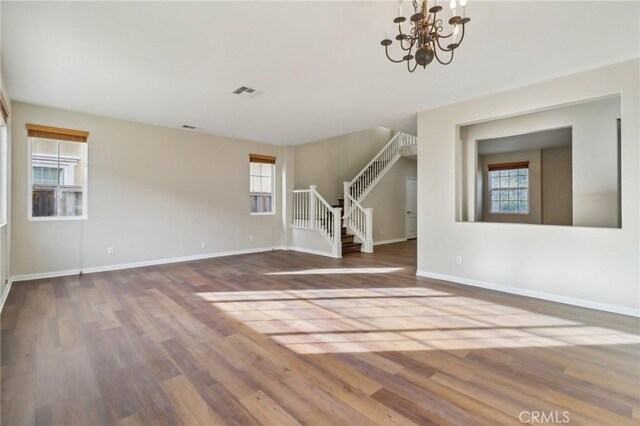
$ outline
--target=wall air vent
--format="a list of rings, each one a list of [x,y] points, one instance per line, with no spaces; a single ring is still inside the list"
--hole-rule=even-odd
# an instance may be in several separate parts
[[[182,125],[182,128],[187,129],[189,129],[192,130],[197,128],[194,126],[188,125],[184,124],[186,125]]]
[[[258,92],[254,89],[249,87],[243,86],[242,86],[232,92],[235,94],[239,95],[244,93],[248,94],[252,94]]]

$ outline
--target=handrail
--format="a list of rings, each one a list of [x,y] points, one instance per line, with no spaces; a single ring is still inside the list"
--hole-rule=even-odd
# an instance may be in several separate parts
[[[386,149],[398,138],[401,133],[397,132],[392,138],[372,159],[354,178],[348,183],[352,184],[356,182],[362,174],[364,174],[367,170]]]
[[[334,207],[327,202],[317,191],[317,190],[314,189],[314,193],[316,194],[318,201],[320,201],[326,208],[330,210],[334,209]],[[315,189],[315,186],[314,187]]]
[[[299,190],[293,190],[293,208],[292,227],[302,229],[318,230],[331,246],[331,255],[337,258],[341,257],[341,208],[335,208],[328,203],[318,192],[315,185],[311,185],[309,189]]]
[[[345,193],[345,211],[343,217],[345,219],[347,219],[351,214],[351,207],[347,212],[346,206],[347,200],[351,204],[360,209],[363,210],[365,209],[352,195],[347,193],[346,195]]]
[[[363,252],[373,252],[373,241],[372,218],[373,208],[364,208],[354,197],[347,193],[345,195],[345,214],[343,218],[345,225],[352,230],[357,237],[363,242]]]
[[[358,200],[363,199],[371,190],[376,183],[402,155],[402,149],[406,146],[415,145],[418,139],[414,136],[399,132],[398,131],[391,139],[371,160],[348,184],[347,192],[352,195]]]

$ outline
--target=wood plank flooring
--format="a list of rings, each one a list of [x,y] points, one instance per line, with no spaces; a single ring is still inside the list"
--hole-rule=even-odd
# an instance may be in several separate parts
[[[415,241],[376,247],[376,254],[355,254],[340,260],[280,251],[14,284],[1,316],[1,425],[279,425],[488,425],[569,419],[571,424],[640,424],[640,321],[631,318],[415,277]]]

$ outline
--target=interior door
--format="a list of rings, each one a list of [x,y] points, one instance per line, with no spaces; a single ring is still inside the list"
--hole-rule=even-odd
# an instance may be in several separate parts
[[[413,239],[417,238],[417,183],[416,178],[407,178],[406,181],[406,239]]]

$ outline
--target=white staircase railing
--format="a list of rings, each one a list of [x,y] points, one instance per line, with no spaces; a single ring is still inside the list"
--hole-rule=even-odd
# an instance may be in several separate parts
[[[348,182],[349,186],[345,185],[345,201],[348,194],[359,202],[368,194],[378,181],[402,155],[403,147],[414,145],[418,142],[415,136],[404,133],[398,132],[356,176],[352,181]]]
[[[347,193],[345,193],[344,206],[345,206],[344,225],[351,229],[354,233],[362,242],[362,251],[369,253],[373,252],[373,208],[365,208],[353,197]]]
[[[314,229],[319,231],[329,243],[331,246],[333,257],[340,258],[342,249],[341,236],[341,207],[333,208],[317,191],[315,185],[311,185],[308,190],[293,190],[293,216],[292,227],[300,229]]]
[[[360,202],[372,189],[397,160],[402,156],[404,147],[416,145],[418,140],[415,136],[398,132],[356,176],[352,181],[343,183],[344,203],[344,224],[363,242],[362,251],[367,252],[373,252],[373,209],[363,207]]]

